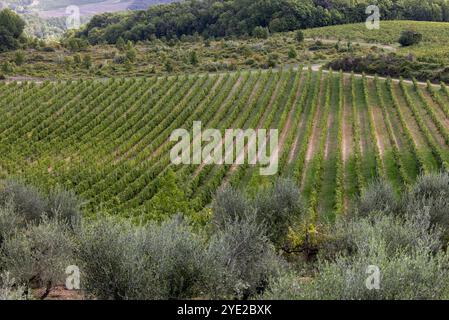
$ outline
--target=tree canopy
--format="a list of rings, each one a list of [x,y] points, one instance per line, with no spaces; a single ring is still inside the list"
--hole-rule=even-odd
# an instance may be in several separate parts
[[[154,38],[165,38],[170,39],[187,35],[199,34],[206,38],[211,37],[217,37],[253,35],[263,28],[267,28],[269,32],[279,32],[338,24],[361,22],[365,21],[368,16],[365,12],[368,5],[373,4],[366,0],[351,1],[347,0],[188,0],[181,2],[154,6],[145,11],[137,11],[117,14],[107,13],[95,16],[78,35],[88,38],[90,43],[94,44],[102,42],[114,43],[121,37],[126,41],[136,41]],[[449,3],[444,0],[376,0],[382,19],[400,19],[442,21],[449,21]]]
[[[3,51],[14,50],[19,47],[19,43],[18,39],[22,34],[24,30],[25,26],[25,22],[15,13],[12,10],[7,9],[0,11],[0,52]]]

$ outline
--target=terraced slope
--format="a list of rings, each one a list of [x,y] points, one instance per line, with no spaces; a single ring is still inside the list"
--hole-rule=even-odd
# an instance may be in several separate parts
[[[194,121],[201,121],[204,128],[217,128],[223,133],[229,128],[279,128],[279,175],[292,177],[301,188],[308,201],[310,217],[315,220],[331,220],[349,206],[352,198],[361,192],[372,179],[383,178],[390,180],[398,191],[415,180],[420,171],[427,172],[449,167],[449,91],[444,85],[440,88],[371,78],[344,75],[340,73],[289,69],[290,70],[231,73],[215,75],[183,75],[174,77],[139,79],[113,79],[106,81],[81,81],[66,83],[22,83],[0,84],[0,174],[2,178],[16,176],[44,188],[62,185],[73,190],[87,201],[87,211],[94,212],[101,210],[121,215],[138,214],[150,210],[155,195],[161,191],[161,179],[169,169],[177,174],[179,187],[184,191],[193,210],[200,210],[209,204],[215,190],[225,183],[241,186],[266,184],[272,177],[260,177],[258,168],[250,165],[171,165],[170,151],[175,143],[168,140],[173,130],[180,128],[191,130]]]

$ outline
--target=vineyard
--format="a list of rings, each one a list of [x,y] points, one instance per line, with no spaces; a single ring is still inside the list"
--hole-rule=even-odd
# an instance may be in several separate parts
[[[134,217],[155,210],[157,200],[167,191],[164,185],[173,175],[181,196],[192,211],[200,211],[209,204],[217,188],[228,183],[242,188],[268,184],[273,177],[261,177],[257,167],[246,165],[171,165],[169,152],[175,143],[169,140],[172,131],[179,128],[191,129],[194,121],[201,121],[204,128],[216,128],[224,132],[227,128],[279,129],[279,175],[291,177],[301,188],[307,200],[310,217],[316,220],[332,220],[351,205],[351,201],[374,179],[384,178],[390,181],[398,192],[414,182],[419,172],[430,172],[449,167],[449,90],[444,84],[437,86],[333,72],[299,68],[276,71],[247,71],[219,74],[199,74],[146,78],[98,80],[82,80],[69,82],[19,83],[0,83],[0,177],[19,177],[46,190],[59,185],[73,190],[84,199],[88,213],[102,211]]]
[[[388,21],[381,20],[379,29],[369,30],[362,24],[358,23],[309,29],[304,31],[306,36],[312,38],[341,40],[342,44],[347,41],[389,45],[384,47],[389,51],[393,50],[404,55],[412,54],[419,60],[431,62],[440,62],[444,64],[448,64],[448,52],[447,43],[449,36],[447,22],[409,21],[404,20]],[[409,47],[399,47],[398,40],[403,30],[413,30],[423,35],[423,40],[420,44]]]

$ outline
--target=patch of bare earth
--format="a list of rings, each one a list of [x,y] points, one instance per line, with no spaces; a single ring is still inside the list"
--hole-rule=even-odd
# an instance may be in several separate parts
[[[84,300],[86,299],[84,294],[79,290],[69,290],[64,287],[66,286],[57,286],[53,288],[52,288],[49,293],[45,297],[43,300]],[[42,299],[44,295],[46,290],[42,288],[43,289],[38,289],[33,291],[33,296],[38,299]]]
[[[329,157],[331,145],[332,136],[331,135],[331,128],[333,127],[335,119],[334,114],[335,113],[331,111],[329,114],[328,120],[327,123],[327,135],[325,144],[324,157],[327,160]]]
[[[316,147],[319,146],[319,140],[321,133],[319,126],[320,120],[322,115],[323,109],[322,107],[324,103],[324,94],[325,88],[324,84],[328,81],[330,81],[330,79],[326,81],[323,79],[321,79],[319,94],[319,98],[317,102],[317,106],[318,110],[315,112],[315,116],[313,119],[313,123],[312,134],[308,143],[308,147],[305,159],[304,168],[302,171],[301,184],[301,188],[304,188],[307,169],[311,160],[312,160],[313,156],[316,152]]]
[[[307,102],[307,97],[305,97],[304,102],[302,113],[302,117],[300,119],[298,126],[297,133],[292,144],[292,147],[289,153],[288,160],[288,164],[292,163],[296,155],[298,146],[298,142],[303,131],[306,117],[305,116],[305,110]],[[302,81],[304,85],[299,86],[298,92],[304,92],[304,89],[307,84],[305,83],[305,79],[303,79],[308,77],[307,76],[306,74],[302,80]],[[297,99],[295,103],[296,105],[300,95],[297,95]]]
[[[296,90],[294,100],[292,103],[292,106],[287,118],[286,122],[280,137],[278,145],[278,148],[279,156],[283,150],[283,149],[287,136],[291,129],[293,123],[293,119],[295,114],[298,107],[298,102],[302,88],[303,82],[304,82],[303,77],[301,77],[300,82],[297,87]]]
[[[401,90],[397,85],[393,85],[393,91],[394,95],[398,102],[399,107],[404,116],[404,119],[410,131],[415,144],[419,147],[426,144],[424,141],[417,124],[412,114],[411,114],[404,97],[403,96]]]
[[[352,106],[348,105],[349,100],[348,99],[344,99],[343,108],[343,122],[342,127],[343,125],[342,144],[342,148],[343,160],[345,164],[348,160],[350,156],[350,151],[352,147],[352,125],[348,122],[351,118],[351,107]],[[348,79],[349,78],[345,77],[344,82],[345,88],[348,88],[349,84]]]
[[[297,111],[299,98],[300,98],[300,94],[303,88],[304,79],[302,76],[300,81],[301,81],[296,89],[295,96],[291,109],[288,115],[287,120],[284,127],[279,140],[278,147],[278,154],[280,155],[283,153],[285,141],[286,141],[288,133],[289,133],[292,127],[293,123],[294,116]]]
[[[369,99],[368,103],[369,105],[368,109],[371,114],[372,120],[373,118],[374,131],[376,138],[376,142],[381,158],[382,158],[385,153],[385,150],[391,148],[389,141],[388,132],[385,126],[385,121],[383,117],[382,111],[377,97],[375,93],[376,91],[374,85],[372,81],[368,81],[368,92],[373,93],[369,95]]]

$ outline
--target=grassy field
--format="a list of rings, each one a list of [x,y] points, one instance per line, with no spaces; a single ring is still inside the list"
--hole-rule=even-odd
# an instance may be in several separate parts
[[[22,83],[0,84],[0,177],[17,176],[45,189],[59,184],[71,189],[87,201],[87,212],[105,211],[126,216],[150,215],[164,196],[171,197],[175,188],[165,188],[164,183],[172,183],[179,188],[175,201],[185,202],[192,211],[200,211],[208,205],[216,189],[227,182],[237,186],[262,185],[273,177],[260,177],[256,166],[171,166],[169,155],[173,143],[169,141],[170,134],[177,128],[191,129],[193,121],[203,121],[203,128],[217,128],[223,131],[228,128],[279,128],[280,175],[292,177],[302,189],[308,201],[309,213],[314,220],[333,220],[372,180],[382,177],[390,180],[398,191],[414,181],[420,171],[430,172],[449,165],[449,93],[447,87],[437,88],[333,73],[291,69],[282,71],[267,71],[185,75],[134,79],[113,79],[105,81],[86,80],[67,83]],[[171,172],[176,173],[175,181],[167,182]]]
[[[305,35],[310,38],[339,39],[343,42],[351,41],[355,42],[360,41],[362,42],[388,44],[398,48],[398,52],[404,54],[412,53],[419,59],[424,61],[448,63],[449,59],[449,49],[447,46],[449,39],[449,23],[441,22],[409,21],[381,21],[379,30],[368,30],[364,23],[342,25],[311,29],[305,30]],[[407,47],[403,48],[399,47],[398,40],[403,30],[414,30],[423,34],[423,42],[412,47]]]

